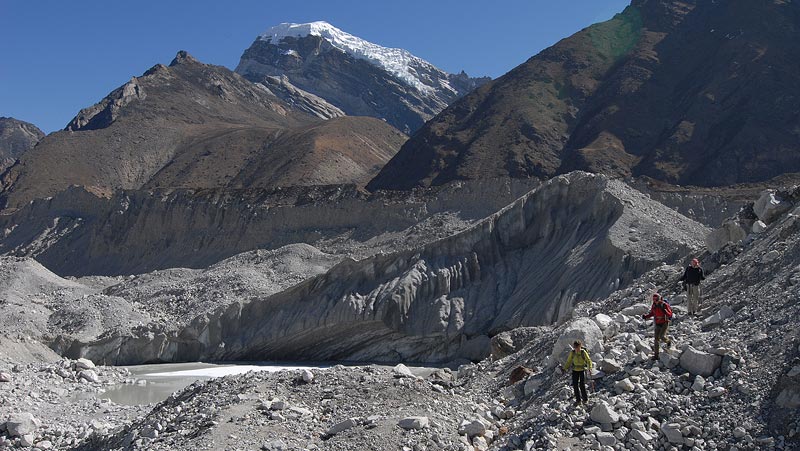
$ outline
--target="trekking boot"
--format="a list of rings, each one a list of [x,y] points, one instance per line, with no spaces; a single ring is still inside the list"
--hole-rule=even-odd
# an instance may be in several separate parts
[[[581,404],[581,402],[579,401],[575,401],[574,406],[575,407],[579,407]]]
[[[655,361],[659,360],[659,356],[657,355],[655,355],[651,357],[650,360]]]
[[[668,349],[670,349],[672,345],[672,340],[671,340],[667,342],[666,341],[665,347]]]

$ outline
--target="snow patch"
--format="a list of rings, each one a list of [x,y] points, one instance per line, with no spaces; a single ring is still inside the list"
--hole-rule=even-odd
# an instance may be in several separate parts
[[[258,37],[259,39],[271,43],[277,44],[287,37],[302,38],[310,35],[322,37],[329,42],[336,48],[356,58],[364,60],[384,69],[409,85],[426,94],[431,94],[435,92],[434,88],[424,83],[418,74],[418,68],[440,73],[442,81],[447,80],[447,74],[426,61],[403,49],[384,47],[354,36],[339,29],[324,21],[318,21],[304,24],[285,23],[272,27]]]

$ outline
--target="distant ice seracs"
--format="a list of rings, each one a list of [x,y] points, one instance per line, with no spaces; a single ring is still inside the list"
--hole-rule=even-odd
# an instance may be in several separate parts
[[[283,23],[269,29],[258,37],[260,39],[277,45],[286,37],[302,38],[310,35],[324,38],[336,48],[356,58],[366,60],[392,74],[424,94],[435,94],[435,88],[424,83],[420,77],[419,70],[441,72],[443,80],[447,80],[447,75],[435,66],[403,49],[383,47],[347,33],[322,20],[309,23],[298,24],[292,23]],[[446,88],[455,91],[446,84]]]

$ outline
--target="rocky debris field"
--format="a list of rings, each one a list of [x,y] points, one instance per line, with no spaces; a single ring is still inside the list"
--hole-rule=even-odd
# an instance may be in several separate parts
[[[320,371],[288,371],[270,374],[256,373],[227,377],[191,386],[160,404],[145,417],[108,436],[98,436],[79,449],[137,449],[160,450],[187,449],[226,449],[259,450],[317,449],[338,450],[345,449],[382,450],[395,445],[412,449],[458,449],[464,444],[458,432],[461,418],[473,418],[478,407],[463,391],[453,386],[453,374],[448,370],[437,370],[425,378],[414,376],[403,364],[391,370],[369,366],[353,368],[336,367]]]
[[[54,274],[30,258],[0,257],[0,279],[2,283],[0,303],[5,314],[0,317],[0,326],[7,341],[6,353],[11,353],[10,347],[19,348],[45,342],[62,355],[79,356],[73,347],[76,342],[102,340],[147,326],[161,331],[177,329],[198,315],[241,300],[261,298],[286,289],[314,275],[323,273],[342,258],[326,254],[307,244],[294,244],[271,251],[259,250],[239,254],[203,270],[181,269],[162,270],[135,276],[74,278],[64,279]]]
[[[21,449],[55,450],[72,449],[94,435],[105,434],[147,413],[146,407],[121,406],[97,397],[106,387],[133,382],[125,368],[101,367],[86,359],[70,360],[64,359],[49,363],[15,364],[0,356],[0,440],[0,449]]]
[[[196,383],[155,406],[127,407],[94,397],[101,389],[131,381],[123,369],[48,356],[50,363],[14,363],[23,346],[33,346],[31,337],[5,338],[0,356],[0,449],[315,450],[500,450],[505,451],[549,449],[650,450],[790,450],[800,448],[800,339],[795,314],[800,298],[800,210],[795,189],[768,193],[729,221],[713,239],[718,250],[699,255],[707,270],[701,314],[690,318],[678,280],[683,264],[659,265],[601,301],[581,302],[556,325],[517,328],[492,337],[492,357],[451,371],[442,368],[420,378],[400,365],[391,370],[372,366],[237,375]],[[558,372],[570,341],[583,338],[596,364],[588,407],[574,407],[569,379]],[[652,323],[642,319],[654,290],[665,294],[676,312],[669,332],[674,344],[651,361]],[[95,279],[91,284],[58,288],[64,290],[102,289],[104,281]],[[187,281],[201,273],[174,272]],[[131,290],[144,288],[119,279]]]
[[[626,289],[617,292],[601,303],[583,303],[575,309],[572,320],[552,330],[539,330],[535,339],[518,352],[493,363],[485,362],[478,367],[486,388],[493,386],[493,395],[524,412],[512,419],[511,430],[520,433],[508,435],[497,449],[695,449],[796,449],[800,444],[800,340],[793,315],[800,300],[800,236],[797,232],[800,211],[786,207],[783,215],[771,217],[766,229],[739,242],[730,242],[720,253],[706,256],[717,267],[704,283],[706,293],[701,314],[690,318],[683,305],[686,296],[677,289],[682,268],[665,266],[653,270]],[[568,381],[557,372],[556,365],[562,363],[570,342],[577,338],[585,340],[596,363],[594,389],[588,408],[573,407],[572,391]],[[676,313],[670,332],[674,346],[661,352],[659,361],[651,362],[652,325],[640,318],[648,309],[649,297],[656,289],[667,295]],[[505,375],[519,365],[539,366],[539,371],[527,379],[507,387]],[[513,339],[507,334],[494,340],[513,350]],[[762,209],[756,208],[758,218],[764,218]]]

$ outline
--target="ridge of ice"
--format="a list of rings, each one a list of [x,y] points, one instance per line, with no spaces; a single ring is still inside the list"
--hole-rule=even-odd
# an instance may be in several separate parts
[[[324,21],[317,21],[303,24],[289,23],[282,23],[269,29],[260,35],[258,39],[276,44],[288,37],[300,38],[311,35],[322,37],[336,48],[356,58],[365,60],[385,70],[421,92],[427,94],[433,93],[435,89],[421,80],[415,67],[424,68],[441,74],[441,82],[448,89],[447,74],[423,59],[416,56],[404,49],[383,47],[345,32]]]

